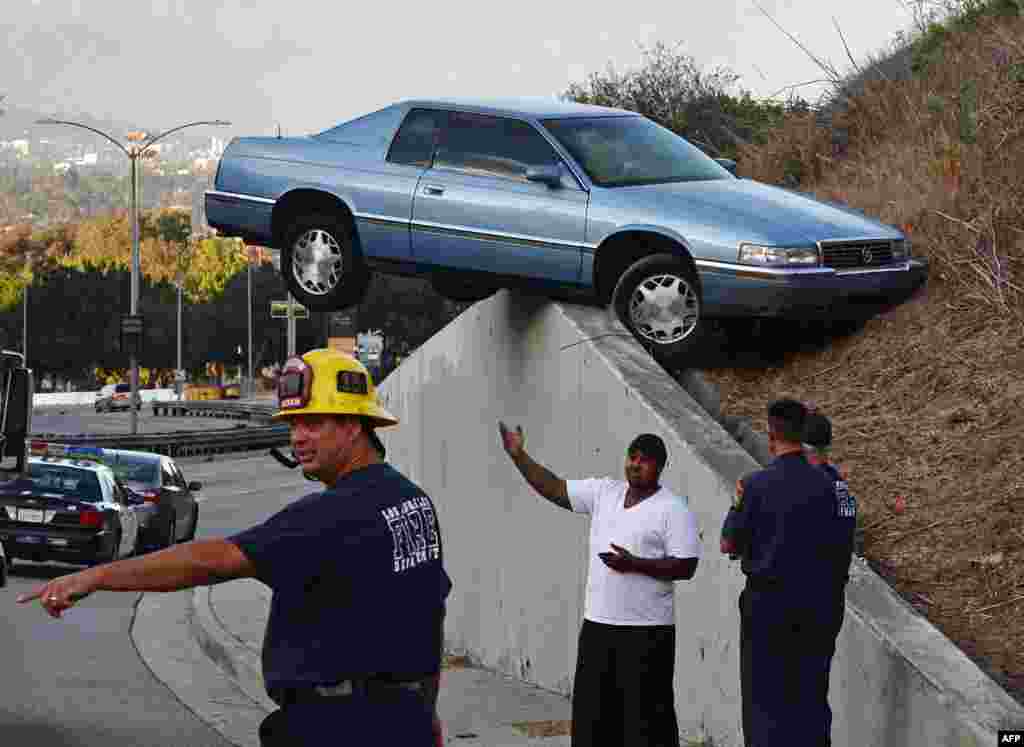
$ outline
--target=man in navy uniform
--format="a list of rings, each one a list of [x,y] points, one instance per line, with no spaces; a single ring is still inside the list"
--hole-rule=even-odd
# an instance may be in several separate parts
[[[281,707],[262,722],[259,737],[265,747],[317,745],[392,745],[432,747],[441,736],[435,708],[441,661],[445,601],[452,584],[442,565],[441,537],[433,502],[420,488],[383,461],[384,448],[374,429],[399,423],[379,403],[367,369],[352,357],[324,348],[287,361],[278,381],[279,417],[290,421],[292,447],[305,476],[326,486],[293,502],[261,524],[224,539],[205,539],[177,545],[156,553],[96,567],[53,580],[17,601],[37,599],[56,618],[94,591],[171,591],[240,578],[258,578],[273,590],[263,652],[263,672],[269,696]]]
[[[744,734],[747,747],[821,747],[830,745],[831,713],[827,699],[830,666],[845,607],[845,590],[851,554],[854,520],[832,474],[808,461],[803,446],[807,439],[808,412],[802,403],[782,398],[768,408],[769,448],[775,458],[771,465],[744,478],[737,487],[737,498],[727,515],[722,531],[721,550],[740,559],[747,583],[740,597],[740,660]]]

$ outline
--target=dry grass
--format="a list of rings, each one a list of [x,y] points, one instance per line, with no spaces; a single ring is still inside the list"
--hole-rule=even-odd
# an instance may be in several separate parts
[[[741,161],[748,176],[778,182],[788,159],[798,159],[813,179],[807,188],[821,196],[839,199],[885,221],[909,228],[916,253],[928,256],[933,264],[928,290],[911,301],[870,321],[860,333],[837,341],[824,351],[788,353],[782,366],[767,370],[720,368],[706,372],[720,387],[725,411],[761,422],[769,400],[784,394],[815,402],[834,420],[837,459],[847,466],[864,515],[864,556],[916,608],[1024,703],[1024,453],[1024,235],[1024,75],[1024,17],[996,22],[983,19],[974,33],[953,34],[942,65],[916,81],[872,83],[835,122],[850,135],[845,153],[810,117],[792,117],[769,146],[748,149]],[[976,138],[972,145],[960,142],[960,96],[969,80],[977,91]],[[907,509],[899,514],[893,509],[896,496],[905,496]]]

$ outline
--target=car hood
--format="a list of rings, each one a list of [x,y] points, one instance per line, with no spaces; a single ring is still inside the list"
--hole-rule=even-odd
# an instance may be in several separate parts
[[[636,208],[647,208],[664,218],[671,216],[671,223],[680,227],[681,232],[689,237],[695,232],[711,240],[762,242],[775,245],[804,244],[833,239],[880,238],[896,239],[903,237],[900,232],[849,207],[816,199],[808,195],[746,179],[724,179],[618,188],[607,191],[615,202],[626,201]]]

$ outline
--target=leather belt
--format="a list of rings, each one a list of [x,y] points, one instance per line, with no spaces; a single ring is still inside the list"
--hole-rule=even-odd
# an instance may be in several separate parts
[[[392,681],[376,679],[351,679],[332,684],[274,688],[269,692],[270,698],[282,706],[295,703],[326,698],[348,697],[356,694],[369,695],[405,690],[422,693],[424,689],[422,680],[400,681]]]

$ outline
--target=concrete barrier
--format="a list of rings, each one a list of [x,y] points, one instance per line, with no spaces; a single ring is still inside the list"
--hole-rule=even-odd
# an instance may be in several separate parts
[[[446,625],[447,644],[480,664],[563,693],[570,694],[583,604],[588,519],[549,505],[526,485],[501,448],[496,421],[523,425],[529,453],[564,478],[621,474],[626,446],[638,432],[656,432],[665,439],[670,455],[662,482],[688,498],[702,529],[703,557],[694,581],[677,583],[676,705],[684,737],[710,739],[720,747],[741,745],[737,597],[744,581],[737,565],[719,555],[717,538],[737,478],[759,465],[699,403],[656,365],[617,323],[611,326],[603,310],[545,302],[501,292],[469,309],[394,370],[380,388],[383,402],[403,423],[381,432],[390,460],[429,492],[438,505],[447,567],[455,583]],[[856,564],[832,675],[833,743],[836,747],[986,746],[995,743],[997,729],[1024,724],[1024,710],[861,562]]]
[[[37,407],[58,406],[92,405],[99,396],[99,391],[87,391],[85,392],[38,392],[34,394],[33,405]],[[170,401],[176,399],[176,395],[174,389],[139,389],[143,403],[155,401]]]

